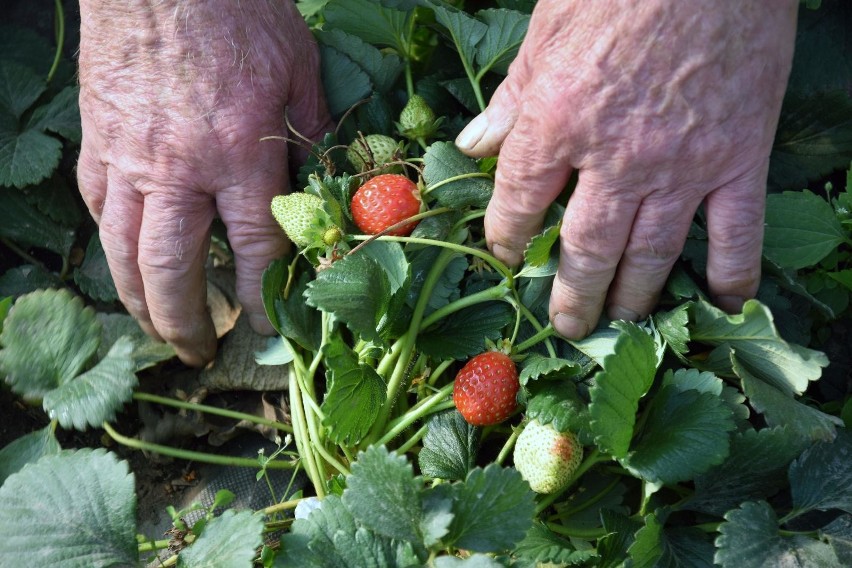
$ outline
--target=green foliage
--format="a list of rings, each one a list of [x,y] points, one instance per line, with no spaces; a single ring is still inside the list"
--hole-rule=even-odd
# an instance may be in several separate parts
[[[418,463],[423,474],[435,478],[454,480],[463,480],[475,466],[481,431],[478,428],[468,424],[456,410],[449,410],[432,416],[427,423],[428,430],[423,440],[423,446],[418,455]]]

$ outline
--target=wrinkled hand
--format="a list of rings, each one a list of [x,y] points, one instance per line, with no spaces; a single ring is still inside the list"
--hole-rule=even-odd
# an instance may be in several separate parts
[[[550,316],[557,331],[569,338],[581,338],[592,330],[606,305],[610,318],[635,320],[651,311],[684,244],[694,213],[703,202],[709,234],[707,277],[710,292],[719,306],[732,312],[756,292],[759,283],[765,187],[770,151],[792,58],[797,4],[794,0],[742,3],[735,6],[702,1],[594,2],[540,0],[519,54],[486,110],[463,131],[456,143],[473,157],[499,154],[495,191],[485,217],[486,238],[494,255],[512,265],[520,264],[526,243],[540,231],[545,211],[565,186],[573,169],[580,179],[569,201],[561,230],[560,260],[551,295]]]
[[[206,308],[205,264],[212,221],[217,210],[226,227],[235,256],[238,296],[256,331],[272,331],[262,309],[260,278],[268,263],[286,250],[287,244],[269,211],[270,199],[287,188],[287,152],[283,142],[259,140],[266,135],[285,135],[285,109],[296,131],[313,138],[331,127],[320,87],[316,46],[292,2],[262,0],[187,2],[177,0],[117,2],[81,1],[80,96],[83,136],[77,175],[82,195],[99,226],[102,243],[121,301],[147,332],[172,344],[183,361],[196,366],[211,360],[217,347],[213,326]]]

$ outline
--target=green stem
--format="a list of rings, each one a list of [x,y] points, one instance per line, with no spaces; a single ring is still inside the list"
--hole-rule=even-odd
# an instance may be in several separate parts
[[[498,465],[502,465],[503,461],[507,458],[509,453],[514,446],[516,441],[522,430],[521,428],[514,428],[511,434],[501,449],[495,461]]]
[[[65,22],[64,11],[61,0],[55,0],[55,37],[57,44],[53,62],[46,78],[46,82],[50,83],[58,68],[60,62],[65,39]]]
[[[402,454],[406,453],[420,441],[424,437],[428,430],[428,425],[424,424],[417,432],[402,445],[396,449],[397,454]]]
[[[422,191],[422,195],[427,195],[431,192],[440,187],[460,180],[475,178],[487,178],[493,181],[493,177],[491,174],[484,172],[468,172],[470,173],[461,174],[447,178],[427,187]]]
[[[197,403],[187,402],[142,392],[137,392],[132,395],[135,400],[149,402],[177,408],[196,411],[254,423],[267,426],[290,433],[294,432],[292,426],[273,420],[267,419],[253,415]]]
[[[38,267],[45,268],[44,264],[30,255],[24,250],[18,246],[10,240],[4,237],[0,237],[0,243],[7,247],[24,260],[33,265]]]
[[[422,212],[407,218],[386,228],[381,232],[374,235],[367,235],[363,239],[361,235],[353,235],[353,239],[364,241],[349,251],[346,256],[352,255],[371,242],[379,239],[389,233],[397,229],[422,219],[447,213],[454,211],[447,207],[443,207]]]
[[[584,474],[592,467],[598,463],[609,460],[609,456],[601,455],[597,448],[592,451],[580,465],[563,487],[555,492],[544,497],[536,506],[536,514],[538,515],[554,502]]]
[[[500,284],[473,294],[463,297],[436,310],[427,317],[423,319],[421,329],[425,329],[444,318],[465,308],[489,301],[494,301],[503,299],[509,292],[506,281],[502,281]]]
[[[548,325],[526,340],[515,346],[514,351],[520,353],[526,350],[542,341],[548,339],[556,334],[555,329],[550,325]],[[551,356],[555,356],[554,352]]]
[[[619,478],[614,478],[606,487],[593,497],[584,501],[577,506],[569,509],[560,510],[559,517],[563,519],[568,518],[588,508],[601,500],[615,488],[619,484],[620,480]]]
[[[375,443],[378,445],[383,445],[388,443],[394,438],[401,433],[415,422],[427,415],[439,411],[435,408],[441,403],[452,393],[453,387],[453,383],[449,383],[442,388],[437,392],[422,400],[404,415],[391,422],[388,426],[388,432]],[[451,400],[448,409],[454,406]]]
[[[291,412],[291,417],[294,428],[294,438],[300,455],[305,464],[305,470],[314,487],[317,496],[321,498],[325,496],[323,481],[310,440],[310,436],[301,395],[299,383],[295,366],[290,364],[289,381],[289,388]]]
[[[280,503],[262,509],[262,513],[267,516],[270,516],[277,513],[287,510],[293,509],[304,499],[300,498],[296,499],[290,500]]]
[[[481,259],[490,265],[502,275],[512,282],[513,278],[511,271],[507,266],[487,252],[483,250],[465,246],[460,244],[449,242],[417,237],[402,237],[383,235],[377,239],[395,242],[419,244],[442,247],[459,253],[476,257]],[[352,240],[366,240],[371,239],[375,236],[369,235],[351,235]]]
[[[253,458],[241,458],[181,449],[149,442],[124,436],[114,430],[110,424],[105,422],[102,426],[109,436],[122,445],[141,450],[186,460],[219,465],[258,468],[262,467],[258,460]],[[295,465],[293,461],[273,460],[267,462],[265,467],[275,469],[293,469]]]
[[[609,533],[603,527],[595,528],[567,528],[555,523],[546,523],[547,527],[555,533],[565,536],[573,537],[585,540],[594,540],[605,536]]]
[[[167,539],[162,539],[164,540],[148,541],[143,542],[138,545],[138,553],[150,552],[167,549],[170,545],[171,541]]]
[[[450,365],[454,363],[454,359],[448,359],[443,361],[437,366],[428,379],[428,383],[430,386],[434,386],[442,375]]]

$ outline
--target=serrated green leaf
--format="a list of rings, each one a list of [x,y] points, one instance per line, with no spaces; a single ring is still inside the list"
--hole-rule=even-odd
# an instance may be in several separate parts
[[[631,566],[638,568],[651,568],[655,566],[663,553],[662,531],[663,529],[662,524],[654,513],[644,516],[644,526],[635,533],[633,542],[628,549],[628,555],[632,561]]]
[[[814,510],[824,510],[838,509],[852,515],[852,433],[842,428],[833,441],[818,443],[805,450],[800,457],[791,464],[789,470],[789,478],[794,508],[798,514]]]
[[[56,288],[62,287],[63,283],[57,274],[50,272],[42,266],[28,264],[14,267],[8,270],[0,276],[0,296],[18,297],[35,291],[39,289]]]
[[[94,233],[88,242],[83,262],[80,266],[74,269],[74,280],[82,292],[93,299],[104,302],[114,302],[118,300],[118,295],[98,233]]]
[[[332,29],[328,31],[319,30],[315,33],[320,43],[334,48],[347,56],[354,62],[369,76],[377,92],[386,93],[390,90],[404,68],[403,61],[394,53],[384,54],[378,49],[367,43],[356,36],[339,29]]]
[[[568,515],[561,515],[562,524],[567,532],[578,531],[588,531],[602,526],[601,516],[604,511],[608,511],[622,515],[627,515],[631,512],[624,503],[627,486],[618,476],[599,471],[596,475],[583,476],[579,481],[577,489],[570,492],[566,499],[558,506],[572,513]]]
[[[373,92],[373,85],[368,75],[354,62],[347,56],[336,49],[325,45],[320,45],[321,62],[320,71],[326,97],[326,101],[329,111],[333,117],[339,117],[358,102],[368,97]]]
[[[574,384],[566,381],[547,381],[530,388],[530,397],[527,403],[526,417],[530,420],[536,420],[542,424],[552,424],[557,431],[564,432],[569,431],[577,435],[583,445],[590,445],[595,441],[591,428],[591,418],[587,403],[580,397]]]
[[[597,549],[600,556],[599,567],[604,568],[613,568],[623,566],[630,546],[633,542],[635,534],[643,525],[639,522],[617,512],[604,509],[601,513],[602,523],[607,534],[598,541]]]
[[[715,346],[729,346],[747,371],[786,394],[802,394],[810,382],[819,379],[823,367],[828,366],[828,359],[823,353],[790,344],[781,338],[774,325],[772,315],[766,307],[753,299],[745,303],[742,314],[730,315],[706,302],[701,301],[690,304],[690,337],[694,341]]]
[[[26,130],[20,133],[0,126],[0,186],[12,186],[20,188],[37,183],[50,176],[57,167],[61,157],[62,143],[57,139],[35,130]]]
[[[656,565],[661,568],[714,568],[713,558],[715,551],[715,547],[708,535],[700,530],[689,527],[683,528],[666,528],[662,533],[662,540],[663,552]]]
[[[82,449],[46,456],[9,477],[0,489],[0,531],[4,536],[0,541],[0,566],[53,566],[61,568],[83,566],[136,566],[138,562],[136,535],[136,501],[133,477],[126,462],[119,462],[114,455],[103,450]]]
[[[3,59],[26,66],[39,76],[46,77],[51,66],[55,50],[48,42],[46,38],[31,28],[22,26],[10,22],[6,24],[0,24],[0,53]]]
[[[60,174],[56,174],[37,185],[28,187],[23,190],[24,196],[29,204],[34,206],[42,213],[55,222],[65,227],[75,227],[80,225],[84,219],[79,204],[79,195],[76,188],[72,189],[65,177]]]
[[[434,478],[453,480],[463,480],[475,466],[480,436],[480,430],[466,422],[456,409],[452,409],[433,415],[427,422],[427,432],[423,440],[423,446],[418,455],[419,465],[424,475]]]
[[[748,398],[750,404],[755,410],[763,415],[769,426],[786,426],[791,435],[799,440],[814,441],[829,440],[834,437],[836,426],[843,426],[842,420],[834,416],[823,413],[816,408],[805,405],[773,385],[759,379],[741,365],[736,354],[730,357],[734,362],[734,370],[741,381],[743,391]]]
[[[486,338],[495,341],[503,336],[502,329],[513,321],[513,311],[509,305],[503,302],[492,301],[483,303],[458,311],[418,334],[416,347],[428,355],[440,359],[464,359],[484,351]]]
[[[782,536],[779,532],[777,516],[769,504],[763,501],[745,503],[739,508],[731,511],[725,515],[726,522],[722,523],[719,528],[720,535],[716,540],[717,551],[714,562],[724,568],[761,568],[769,566],[782,566],[794,568],[810,568],[816,566],[839,566],[837,559],[829,545],[802,535]]]
[[[20,437],[0,449],[0,487],[7,478],[21,469],[27,464],[36,462],[43,456],[59,454],[61,448],[54,434],[54,428],[50,426],[31,432]]]
[[[14,305],[5,321],[3,332],[0,336],[0,369],[14,392],[31,399],[41,398],[48,392],[71,381],[83,368],[95,352],[100,341],[101,330],[92,308],[84,308],[82,301],[65,289],[39,291],[20,297]]]
[[[251,567],[256,550],[262,543],[262,536],[264,525],[262,516],[251,511],[240,511],[228,510],[209,521],[200,537],[189,546],[179,553],[177,565],[181,568],[205,568],[214,566]]]
[[[548,378],[556,378],[561,379],[573,377],[579,375],[583,368],[575,361],[559,358],[548,357],[538,354],[532,354],[522,362],[522,369],[519,376],[520,385],[526,385],[529,381],[538,379],[543,377]]]
[[[329,268],[318,273],[315,279],[307,284],[307,289],[304,295],[309,305],[333,314],[353,331],[366,340],[380,342],[381,338],[378,332],[379,323],[387,308],[390,301],[390,283],[384,271],[377,262],[368,256],[355,254],[347,256],[336,262]]]
[[[594,550],[578,550],[570,541],[555,534],[542,524],[537,522],[530,529],[522,541],[517,544],[513,552],[522,559],[531,562],[536,566],[543,564],[570,565],[576,565],[584,563],[598,556]]]
[[[45,80],[27,66],[8,60],[0,59],[0,112],[6,111],[18,120],[23,114],[38,98],[44,91],[46,87]]]
[[[307,519],[295,519],[290,532],[284,534],[281,539],[283,551],[276,557],[276,567],[303,566],[322,568],[344,568],[351,557],[359,552],[354,546],[354,535],[357,529],[354,518],[338,496],[332,494],[327,496],[320,502],[320,506],[312,511]],[[340,549],[336,549],[335,535],[348,536],[352,540],[351,545]]]
[[[517,11],[502,9],[486,9],[476,13],[477,18],[488,26],[482,39],[475,47],[475,59],[480,72],[489,70],[506,76],[509,64],[513,61],[524,38],[529,24],[529,15]]]
[[[428,301],[424,315],[429,315],[437,309],[446,305],[460,296],[460,290],[459,285],[463,278],[468,267],[468,261],[464,255],[459,254],[453,257],[441,274],[434,286]],[[423,284],[441,250],[437,247],[427,247],[411,254],[411,284],[408,290],[407,303],[413,308],[419,299]]]
[[[387,388],[384,380],[371,366],[358,362],[357,358],[339,338],[334,338],[323,348],[327,363],[328,389],[321,406],[324,416],[323,424],[328,430],[328,436],[330,440],[350,446],[359,442],[369,431],[379,411],[385,402]]]
[[[74,230],[57,224],[29,203],[21,192],[12,188],[6,188],[0,187],[0,202],[4,203],[0,211],[0,237],[8,238],[24,248],[36,247],[52,251],[67,258],[74,241]]]
[[[462,60],[472,67],[476,59],[477,53],[476,47],[488,30],[488,26],[467,13],[446,4],[437,2],[433,0],[427,0],[427,4],[433,9],[437,21],[447,29],[456,48]],[[495,29],[495,35],[499,32]]]
[[[433,186],[454,177],[467,174],[480,174],[478,167],[474,160],[466,156],[451,142],[436,142],[430,145],[424,157],[424,165],[423,176],[429,193],[441,206],[459,209],[471,206],[480,207],[485,207],[490,199],[494,185],[493,180],[489,176],[481,177],[470,177],[445,183],[434,189],[429,189]]]
[[[262,275],[261,286],[263,304],[268,319],[279,334],[293,341],[308,350],[315,351],[319,349],[321,338],[321,314],[306,303],[303,296],[311,276],[306,272],[301,272],[293,284],[289,293],[285,298],[284,293],[287,286],[288,266],[286,259],[279,259],[272,262]]]
[[[700,392],[708,392],[721,397],[731,411],[735,420],[740,423],[745,424],[750,414],[749,408],[744,403],[746,399],[737,388],[725,385],[723,381],[710,372],[702,372],[695,369],[679,369],[672,373],[670,369],[664,375],[662,385],[674,385],[679,391],[696,390]]]
[[[657,329],[670,349],[677,355],[681,356],[688,352],[688,343],[690,340],[688,325],[689,319],[688,309],[690,304],[684,304],[670,311],[658,312],[652,317]]]
[[[767,196],[763,250],[765,256],[783,268],[798,269],[815,265],[847,239],[845,232],[838,219],[832,206],[823,198],[806,190],[779,194],[771,194]]]
[[[97,354],[98,359],[104,359],[111,348],[121,337],[126,336],[133,342],[133,349],[132,356],[134,363],[134,371],[145,369],[172,358],[176,356],[173,347],[163,342],[157,341],[146,334],[133,317],[122,313],[97,313],[97,319],[102,325],[101,341],[98,347]]]
[[[561,221],[547,228],[541,233],[533,237],[524,252],[524,265],[517,275],[519,277],[543,277],[555,275],[558,267],[559,250],[553,246],[558,242],[561,226]]]
[[[389,290],[390,295],[394,295],[408,283],[410,275],[410,268],[408,260],[399,243],[384,241],[373,241],[360,250],[360,254],[364,254],[371,258],[381,267],[385,274],[390,285]]]
[[[694,390],[681,391],[671,385],[667,385],[656,394],[647,409],[642,431],[623,463],[632,473],[651,482],[669,484],[693,479],[697,475],[722,462],[729,453],[730,433],[735,427],[732,414],[719,396]]]
[[[408,20],[411,16],[412,11],[405,11],[384,7],[381,3],[370,0],[331,0],[327,5],[323,13],[329,28],[342,30],[358,37],[370,44],[392,47],[402,54],[408,53],[406,37],[408,32]]]
[[[804,94],[836,89],[849,89],[852,84],[852,62],[848,57],[852,44],[848,32],[852,23],[852,10],[847,2],[807,0],[806,4],[809,10],[799,10],[793,65],[789,81],[788,88],[792,91]]]
[[[439,485],[425,489],[422,497],[423,513],[423,521],[420,528],[424,538],[424,544],[427,548],[437,544],[447,533],[453,518],[452,508],[453,506],[452,491],[449,485]]]
[[[343,494],[342,500],[354,517],[368,529],[387,537],[418,543],[422,542],[421,526],[423,521],[423,514],[419,480],[414,477],[412,468],[405,457],[390,453],[383,446],[373,446],[358,455],[356,462],[352,464],[351,474],[347,479],[347,488]]]
[[[79,144],[82,138],[80,113],[78,104],[79,92],[79,86],[68,86],[56,95],[46,104],[35,109],[25,128],[40,131],[49,131],[57,134],[75,143]]]
[[[845,566],[852,564],[852,515],[842,515],[821,529],[819,533],[821,539],[825,539],[831,546],[841,565]]]
[[[626,457],[633,434],[639,400],[648,392],[655,376],[657,360],[653,338],[636,325],[631,323],[620,333],[615,341],[613,353],[603,359],[603,370],[595,374],[595,384],[590,390],[591,403],[589,411],[592,418],[591,427],[599,446],[617,458]]]
[[[814,180],[837,169],[847,167],[852,156],[852,101],[844,89],[825,92],[819,92],[804,96],[788,91],[783,104],[770,160],[769,179],[772,184],[783,189],[799,189],[806,186],[809,181]]]
[[[49,416],[65,428],[84,430],[89,426],[98,427],[103,423],[114,419],[117,411],[131,399],[133,390],[138,384],[138,379],[134,373],[135,363],[132,356],[133,343],[128,337],[121,337],[112,347],[105,358],[99,361],[95,367],[45,393],[43,399],[43,405]]]
[[[532,525],[534,512],[534,494],[515,468],[504,468],[492,463],[484,469],[479,468],[472,470],[464,482],[454,485],[455,499],[453,510],[455,516],[452,523],[450,533],[445,539],[448,544],[476,552],[493,552],[512,549],[516,542],[520,542]]]

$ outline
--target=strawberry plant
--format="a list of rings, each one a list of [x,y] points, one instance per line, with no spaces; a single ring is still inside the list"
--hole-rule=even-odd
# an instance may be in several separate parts
[[[172,354],[143,336],[126,315],[101,313],[68,288],[11,294],[0,306],[0,373],[17,397],[42,406],[52,423],[0,449],[0,564],[137,565],[161,549],[166,565],[361,566],[842,566],[852,561],[852,440],[848,348],[850,273],[851,72],[845,65],[826,76],[822,58],[841,59],[851,10],[839,2],[802,10],[796,62],[772,157],[762,289],[737,315],[726,314],[705,299],[706,230],[701,215],[696,216],[686,248],[668,282],[659,310],[642,322],[605,321],[585,340],[565,341],[548,324],[547,310],[565,196],[551,207],[543,231],[528,243],[522,267],[511,270],[486,250],[482,218],[493,189],[495,159],[470,160],[449,141],[483,107],[523,40],[533,2],[503,0],[468,11],[434,0],[330,0],[298,3],[321,46],[324,82],[340,127],[311,149],[313,156],[299,173],[302,191],[274,199],[269,208],[298,249],[267,267],[260,290],[276,337],[258,358],[287,376],[288,423],[229,412],[233,416],[271,426],[292,436],[292,444],[270,457],[240,459],[173,448],[128,436],[121,411],[133,398],[204,412],[221,411],[188,401],[163,400],[144,392],[144,371]],[[55,430],[101,427],[116,443],[180,458],[258,468],[300,470],[310,479],[306,493],[259,510],[209,511],[191,527],[173,514],[180,539],[137,534],[132,474],[127,463],[106,449],[61,449]],[[365,188],[379,194],[379,204],[361,202]]]

